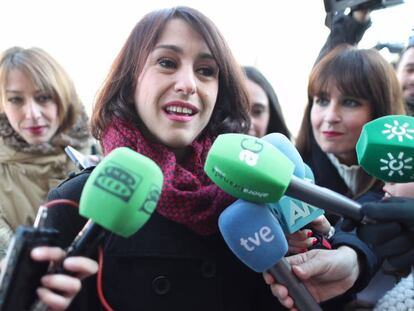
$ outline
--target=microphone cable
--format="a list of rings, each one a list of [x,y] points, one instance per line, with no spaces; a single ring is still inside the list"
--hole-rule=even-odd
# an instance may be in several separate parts
[[[103,291],[102,277],[103,265],[103,250],[101,246],[100,246],[98,250],[98,254],[99,258],[98,263],[97,282],[97,290],[99,299],[102,305],[106,311],[113,311],[112,307],[110,306],[105,297]]]

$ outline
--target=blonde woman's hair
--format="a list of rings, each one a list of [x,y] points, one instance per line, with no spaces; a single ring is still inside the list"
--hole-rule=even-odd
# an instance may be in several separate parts
[[[35,88],[50,95],[55,103],[58,105],[58,114],[60,126],[59,132],[64,131],[70,128],[74,125],[76,116],[82,109],[82,104],[77,94],[73,83],[69,76],[63,68],[58,62],[42,49],[35,47],[26,49],[19,47],[12,47],[0,54],[0,108],[1,110],[6,99],[5,90],[8,76],[11,71],[15,69],[19,70],[31,80]]]

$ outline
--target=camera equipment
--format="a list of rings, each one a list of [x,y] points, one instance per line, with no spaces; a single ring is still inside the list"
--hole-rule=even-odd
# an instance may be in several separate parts
[[[404,3],[404,0],[324,0],[325,11],[328,13],[332,12],[336,12],[343,11],[348,8],[352,11],[365,9],[370,10],[374,10],[386,8],[396,5]]]
[[[328,28],[331,28],[332,21],[334,16],[339,12],[343,12],[347,9],[349,9],[351,13],[357,10],[367,10],[371,11],[379,9],[387,8],[392,6],[405,3],[403,0],[324,0],[324,5],[326,13],[325,24]]]
[[[39,262],[32,259],[30,255],[32,249],[38,246],[56,246],[58,239],[58,231],[54,229],[44,228],[43,224],[47,216],[47,212],[48,208],[55,205],[64,203],[69,204],[77,204],[67,200],[55,200],[47,203],[39,208],[35,222],[33,226],[19,226],[16,230],[15,234],[9,245],[0,277],[0,311],[22,311],[31,310],[32,305],[37,299],[36,289],[40,286],[40,278],[48,272],[49,262]]]

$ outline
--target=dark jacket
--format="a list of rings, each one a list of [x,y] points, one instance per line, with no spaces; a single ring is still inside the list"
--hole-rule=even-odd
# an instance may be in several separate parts
[[[198,235],[181,225],[167,219],[155,212],[141,230],[129,238],[124,238],[108,233],[103,244],[104,253],[103,268],[103,290],[105,297],[114,310],[178,310],[183,311],[204,310],[208,311],[217,310],[285,310],[271,293],[270,289],[265,283],[261,274],[256,273],[244,266],[231,252],[219,234],[206,237]],[[86,221],[78,215],[76,209],[68,207],[50,209],[47,225],[58,228],[62,231],[61,246],[67,246]],[[64,182],[49,193],[49,200],[64,198],[77,201],[90,172],[86,171]],[[96,277],[91,277],[85,283],[80,295],[72,305],[72,310],[99,310],[96,289]]]

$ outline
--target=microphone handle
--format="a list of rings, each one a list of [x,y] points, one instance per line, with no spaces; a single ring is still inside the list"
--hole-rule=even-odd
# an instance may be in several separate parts
[[[75,238],[71,245],[67,249],[67,253],[66,257],[75,256],[79,256],[90,257],[94,255],[99,245],[102,241],[105,236],[107,231],[102,227],[96,223],[89,219],[83,228]]]
[[[284,257],[268,270],[268,271],[279,283],[287,287],[290,296],[293,298],[296,308],[301,311],[322,311],[322,308],[317,304],[315,300],[304,285],[297,278],[292,272],[291,267]]]
[[[370,221],[362,216],[360,209],[361,209],[361,205],[359,203],[352,200],[331,190],[308,182],[292,175],[291,181],[287,188],[285,195],[287,195],[305,202],[311,205],[321,208],[334,214],[347,217],[357,221],[368,222]]]

